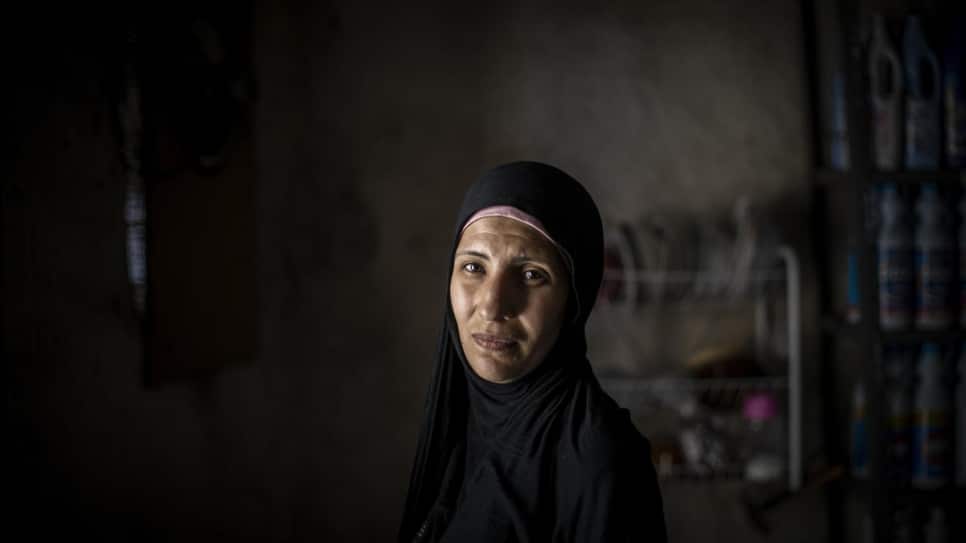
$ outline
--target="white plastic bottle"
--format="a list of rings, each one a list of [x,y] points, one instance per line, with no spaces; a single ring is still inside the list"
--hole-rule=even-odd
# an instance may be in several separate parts
[[[884,16],[877,13],[873,19],[873,34],[868,57],[868,64],[871,92],[872,124],[872,151],[875,165],[879,170],[894,171],[899,167],[901,151],[901,114],[903,90],[903,79],[900,59],[889,37]]]
[[[957,373],[956,400],[956,433],[954,442],[956,447],[955,457],[956,459],[956,484],[961,486],[966,485],[966,341],[962,346],[958,362]]]
[[[913,416],[913,468],[912,481],[914,485],[923,488],[936,488],[946,483],[949,475],[948,469],[950,405],[947,388],[943,378],[942,360],[940,350],[937,344],[928,342],[923,344],[918,365],[918,384],[916,388]]]
[[[919,16],[911,15],[906,18],[903,49],[906,79],[905,90],[905,117],[906,121],[905,146],[905,164],[909,170],[938,170],[941,154],[940,137],[941,125],[940,112],[941,74],[938,60],[935,54],[928,45]]]
[[[954,242],[948,227],[944,204],[935,185],[931,183],[924,185],[916,206],[919,219],[915,234],[916,324],[917,328],[928,330],[942,329],[950,326],[953,322],[950,300],[953,299],[954,287],[953,246]]]
[[[881,199],[881,225],[877,241],[877,255],[880,324],[884,329],[895,330],[907,328],[911,324],[914,305],[914,285],[913,240],[906,216],[905,206],[899,196],[895,184],[889,183],[883,187]]]

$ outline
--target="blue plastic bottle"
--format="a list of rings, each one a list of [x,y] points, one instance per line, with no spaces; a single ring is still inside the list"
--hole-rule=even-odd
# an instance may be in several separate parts
[[[905,158],[906,167],[911,170],[934,170],[939,168],[940,149],[940,68],[936,56],[929,47],[918,16],[912,15],[907,17],[904,35],[903,58],[906,80],[905,121],[906,119]]]
[[[946,162],[949,167],[955,169],[966,168],[966,34],[966,26],[961,19],[957,19],[951,25],[948,36],[948,43],[944,57],[944,95],[945,115],[944,119],[945,131],[945,152]]]

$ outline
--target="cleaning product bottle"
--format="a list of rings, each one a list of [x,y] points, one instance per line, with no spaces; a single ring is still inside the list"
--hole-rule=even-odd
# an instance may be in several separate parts
[[[946,164],[954,169],[966,169],[966,34],[966,26],[962,17],[953,20],[948,33],[948,42],[944,57],[944,65],[945,145]]]
[[[944,204],[935,185],[930,183],[923,186],[916,206],[919,219],[915,234],[916,315],[916,326],[921,329],[932,330],[946,328],[953,323],[950,300],[954,291],[953,242],[947,223]]]
[[[957,367],[956,406],[956,433],[954,441],[955,442],[956,474],[956,484],[962,486],[966,485],[966,342],[964,342],[961,349]]]
[[[851,470],[854,478],[864,478],[868,476],[868,446],[866,393],[864,385],[860,380],[853,385],[851,420]]]
[[[903,345],[885,345],[883,352],[884,371],[886,378],[885,388],[886,398],[888,441],[888,457],[887,474],[889,479],[900,484],[908,482],[911,475],[911,429],[912,413],[911,362],[908,349]]]
[[[948,532],[946,524],[945,513],[941,507],[935,506],[931,508],[930,516],[924,528],[924,543],[948,543]]]
[[[886,183],[883,188],[880,202],[882,219],[877,241],[877,253],[879,304],[879,317],[882,328],[889,330],[896,330],[906,328],[911,324],[914,305],[914,280],[913,241],[906,217],[905,206],[894,183]]]
[[[915,15],[907,16],[904,37],[904,64],[906,77],[905,94],[906,99],[905,106],[906,131],[905,136],[905,159],[906,167],[911,170],[938,170],[940,157],[940,68],[936,56],[929,46],[919,17]]]
[[[913,415],[913,468],[912,481],[914,485],[924,488],[936,488],[946,483],[949,475],[948,465],[950,408],[948,394],[943,377],[943,366],[939,345],[928,342],[923,344],[918,365],[918,383],[916,388]]]
[[[896,170],[899,166],[901,151],[901,116],[903,85],[901,63],[889,37],[885,19],[882,14],[876,14],[873,19],[873,33],[869,53],[869,70],[871,93],[872,124],[871,128],[874,164],[878,169],[888,171]]]

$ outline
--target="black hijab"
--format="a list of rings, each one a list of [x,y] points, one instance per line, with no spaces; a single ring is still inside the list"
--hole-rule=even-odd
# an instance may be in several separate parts
[[[445,317],[399,538],[401,543],[416,541],[566,541],[603,540],[666,541],[663,512],[647,441],[635,430],[627,415],[601,390],[586,358],[585,325],[596,298],[603,271],[603,238],[601,217],[590,195],[579,182],[555,167],[533,162],[515,162],[490,170],[468,189],[458,215],[449,262],[449,272],[464,224],[477,211],[494,206],[511,206],[539,220],[558,247],[570,273],[571,291],[565,320],[555,345],[537,368],[511,383],[497,384],[480,379],[469,366],[461,347],[456,323],[447,294]]]

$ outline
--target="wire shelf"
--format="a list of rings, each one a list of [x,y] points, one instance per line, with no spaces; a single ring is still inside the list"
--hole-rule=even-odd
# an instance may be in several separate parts
[[[787,389],[789,385],[786,376],[773,377],[729,378],[625,378],[613,377],[600,379],[601,385],[609,392],[617,394],[625,394],[644,393],[667,390],[675,390],[693,392],[744,392],[760,390],[778,390]]]
[[[667,283],[674,284],[688,284],[695,283],[716,286],[728,286],[736,281],[732,274],[685,270],[667,270],[663,271],[647,270],[625,270],[606,268],[602,277],[606,281],[634,281],[642,283],[655,284]],[[783,282],[787,276],[780,270],[763,270],[747,276],[751,282]]]
[[[635,423],[647,435],[662,439],[664,447],[654,460],[661,478],[705,480],[753,479],[765,469],[772,477],[780,472],[793,492],[802,486],[801,387],[801,320],[800,273],[797,255],[790,247],[780,246],[775,256],[782,266],[746,270],[744,274],[706,270],[650,270],[634,268],[605,270],[605,283],[611,282],[609,305],[628,309],[628,317],[637,309],[651,305],[648,301],[707,299],[722,295],[754,295],[755,337],[762,336],[770,323],[764,298],[773,300],[778,311],[784,314],[783,347],[777,359],[785,362],[785,368],[763,368],[765,376],[757,372],[737,373],[742,377],[686,377],[678,376],[640,377],[601,375],[600,385],[620,404],[628,408]],[[741,434],[749,426],[744,413],[749,401],[759,406],[763,401],[778,406],[776,416],[781,419],[778,449],[782,450],[780,468],[749,460],[755,452]],[[774,455],[775,447],[770,445],[760,450]],[[771,398],[753,398],[754,394]],[[773,289],[771,283],[784,287]]]

